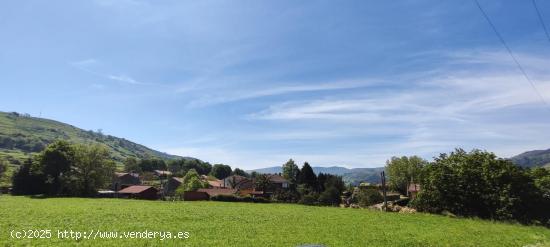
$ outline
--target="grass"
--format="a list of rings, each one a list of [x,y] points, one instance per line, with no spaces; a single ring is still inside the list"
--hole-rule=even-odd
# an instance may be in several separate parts
[[[550,230],[540,227],[533,227],[469,219],[459,219],[433,215],[385,213],[366,210],[323,207],[315,207],[287,204],[267,204],[208,202],[174,202],[109,199],[58,198],[36,199],[26,197],[0,196],[0,246],[73,246],[78,244],[82,246],[150,246],[157,245],[180,246],[295,246],[303,244],[322,244],[326,246],[526,246],[550,246]],[[186,231],[190,233],[189,239],[152,240],[148,239],[128,239],[100,240],[83,239],[78,242],[74,240],[57,238],[57,230],[71,230],[76,231],[100,230],[105,231]],[[23,229],[50,229],[53,233],[53,239],[10,239],[9,231]]]

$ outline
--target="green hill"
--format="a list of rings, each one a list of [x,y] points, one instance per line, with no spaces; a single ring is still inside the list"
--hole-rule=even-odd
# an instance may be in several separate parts
[[[518,165],[524,167],[533,167],[542,166],[549,167],[550,169],[550,149],[546,149],[548,150],[535,150],[522,153],[511,158],[509,159],[513,162]]]
[[[66,140],[75,143],[89,144],[100,143],[106,145],[110,150],[112,154],[112,158],[119,163],[123,161],[128,157],[143,158],[175,159],[180,157],[163,153],[125,139],[103,134],[98,132],[84,130],[71,125],[52,120],[40,118],[32,117],[26,114],[0,112],[0,157],[8,161],[13,165],[18,165],[27,157],[44,149],[45,146],[54,141],[60,139]]]

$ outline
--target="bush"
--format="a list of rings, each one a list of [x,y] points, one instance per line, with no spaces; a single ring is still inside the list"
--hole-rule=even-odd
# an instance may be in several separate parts
[[[270,202],[268,199],[264,198],[256,197],[252,197],[249,195],[242,197],[240,197],[236,195],[216,195],[211,197],[210,196],[210,200],[215,201],[234,202],[245,202],[262,203],[266,203]]]
[[[361,189],[357,195],[357,200],[358,204],[362,207],[366,207],[379,203],[383,202],[384,198],[383,197],[377,189],[374,189],[370,188],[368,189]]]
[[[337,205],[340,203],[341,199],[340,193],[338,189],[334,187],[330,187],[320,194],[319,199],[319,203],[323,205]]]
[[[498,220],[515,220],[523,223],[546,222],[549,218],[546,210],[542,210],[543,206],[547,205],[531,177],[523,170],[509,161],[498,158],[492,153],[476,150],[468,153],[460,149],[450,154],[442,154],[431,164],[425,167],[425,176],[421,182],[421,190],[415,200],[411,202],[418,210],[427,212],[438,213],[446,211],[456,215]]]
[[[311,193],[313,194],[307,194],[302,197],[302,199],[300,199],[298,203],[306,205],[317,205],[318,203],[318,196],[319,195]]]
[[[242,198],[239,197],[235,195],[225,195],[219,194],[221,195],[217,195],[210,197],[210,200],[215,201],[233,202],[237,202],[242,201]]]

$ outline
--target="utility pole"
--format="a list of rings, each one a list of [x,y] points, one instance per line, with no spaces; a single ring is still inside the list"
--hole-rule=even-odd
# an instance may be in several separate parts
[[[384,203],[383,207],[384,211],[387,211],[387,203],[386,188],[386,184],[385,173],[383,170],[381,173],[382,190],[383,190]]]

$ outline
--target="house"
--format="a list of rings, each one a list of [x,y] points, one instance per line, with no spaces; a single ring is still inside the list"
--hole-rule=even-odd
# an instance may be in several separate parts
[[[119,197],[125,198],[140,199],[144,199],[153,200],[158,199],[158,191],[155,187],[149,186],[134,185],[125,188],[119,191],[118,192]]]
[[[247,178],[243,176],[236,175],[232,175],[232,176],[227,177],[221,181],[221,187],[224,188],[235,189],[239,190],[248,189],[252,189],[254,186],[254,180]]]
[[[237,190],[235,189],[223,188],[217,188],[213,189],[198,189],[197,192],[200,192],[205,193],[210,197],[218,195],[233,195],[237,193]]]
[[[268,175],[269,180],[272,185],[273,188],[278,189],[285,189],[289,187],[289,181],[280,175],[276,174],[270,174],[272,175]]]
[[[418,184],[410,184],[408,189],[408,193],[409,193],[411,199],[415,199],[417,195],[420,190],[420,185]]]
[[[172,177],[165,183],[163,191],[165,196],[172,196],[174,195],[176,190],[183,182],[183,178],[176,177]]]
[[[208,182],[209,188],[223,188],[222,180],[205,180]]]
[[[121,173],[115,172],[114,176],[112,181],[111,190],[116,191],[120,190],[133,185],[140,185],[141,181],[139,177],[139,174],[135,173]]]

